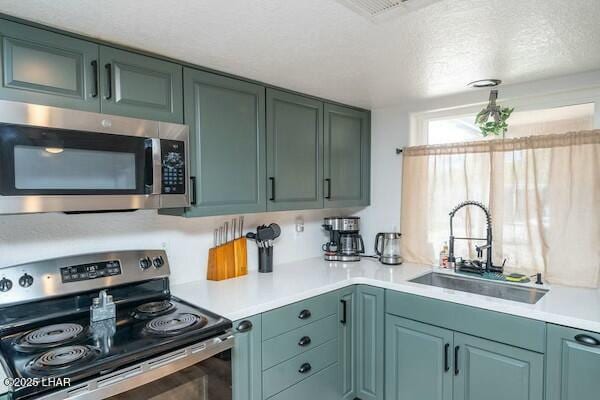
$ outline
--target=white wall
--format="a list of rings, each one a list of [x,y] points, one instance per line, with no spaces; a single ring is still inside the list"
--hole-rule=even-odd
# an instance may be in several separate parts
[[[31,261],[83,253],[127,249],[166,248],[171,264],[172,281],[178,283],[201,279],[205,279],[208,247],[212,246],[214,229],[231,217],[184,218],[159,215],[154,210],[143,210],[135,212],[119,213],[66,215],[60,213],[0,216],[0,268]],[[275,241],[274,260],[276,264],[319,256],[321,252],[321,245],[328,239],[321,227],[323,217],[344,212],[350,213],[357,210],[316,210],[314,211],[284,212],[264,214],[250,214],[245,216],[245,231],[252,230],[262,223],[276,222],[282,226],[282,236]],[[250,270],[257,270],[257,254],[256,245],[249,241],[248,256]],[[295,219],[299,215],[305,221],[305,231],[299,234],[295,232]]]
[[[361,217],[362,231],[367,248],[372,252],[374,237],[377,232],[396,230],[400,231],[401,179],[402,156],[396,155],[395,148],[415,144],[415,134],[411,131],[415,118],[428,112],[436,112],[469,105],[477,105],[487,103],[489,90],[472,90],[459,94],[431,99],[372,110],[371,189],[371,205],[356,214]],[[519,111],[534,108],[556,107],[558,103],[564,105],[591,102],[596,102],[594,127],[600,128],[600,70],[586,73],[512,85],[502,85],[499,89],[499,102],[515,105]]]

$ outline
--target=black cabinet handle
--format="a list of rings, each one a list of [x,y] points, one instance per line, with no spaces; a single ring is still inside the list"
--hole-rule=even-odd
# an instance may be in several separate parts
[[[459,360],[458,358],[460,346],[455,346],[454,351],[454,375],[458,375],[459,373]]]
[[[298,345],[303,347],[309,345],[311,342],[311,338],[307,336],[304,336],[299,340]]]
[[[298,316],[299,319],[303,320],[307,319],[311,317],[311,312],[309,310],[305,309],[301,311]]]
[[[269,199],[270,201],[274,201],[275,199],[275,178],[273,177],[269,177],[271,188],[271,195]]]
[[[326,178],[325,181],[327,184],[327,196],[326,194],[325,199],[331,199],[331,180],[330,178]]]
[[[444,352],[445,350],[444,359],[444,371],[447,372],[450,370],[449,359],[449,350],[450,344],[446,342]]]
[[[98,64],[97,60],[92,60],[91,63],[93,74],[93,91],[91,95],[91,97],[96,98],[98,95]]]
[[[251,330],[253,326],[252,322],[247,320],[243,320],[245,321],[240,322],[237,327],[236,330],[241,333],[247,332]]]
[[[191,182],[191,199],[190,203],[191,205],[195,205],[197,204],[196,189],[196,178],[195,176],[191,176],[190,178]]]
[[[579,343],[588,346],[600,346],[600,341],[597,339],[591,336],[584,334],[579,334],[574,337],[574,339]]]
[[[300,373],[304,373],[302,374],[309,372],[312,368],[310,364],[309,363],[306,363],[302,364],[298,371]]]
[[[107,76],[107,85],[108,83],[107,90],[107,96],[104,98],[108,100],[112,98],[112,70],[111,65],[112,64],[109,63],[105,64],[105,68]]]
[[[345,300],[340,300],[343,306],[342,311],[342,318],[340,321],[342,324],[346,324],[347,322],[347,301]]]

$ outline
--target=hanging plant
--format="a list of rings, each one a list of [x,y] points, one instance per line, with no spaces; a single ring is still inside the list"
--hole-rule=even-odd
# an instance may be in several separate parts
[[[476,116],[475,121],[484,137],[491,135],[499,136],[503,135],[507,132],[508,126],[507,120],[515,109],[513,108],[496,106],[496,101],[498,94],[498,90],[491,90],[490,95],[489,102],[486,108],[482,109]]]

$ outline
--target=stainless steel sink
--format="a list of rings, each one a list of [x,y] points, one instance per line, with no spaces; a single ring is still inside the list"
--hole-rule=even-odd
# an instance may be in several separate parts
[[[410,282],[439,287],[482,295],[525,303],[534,304],[542,298],[549,290],[514,285],[464,277],[432,272],[410,280]]]

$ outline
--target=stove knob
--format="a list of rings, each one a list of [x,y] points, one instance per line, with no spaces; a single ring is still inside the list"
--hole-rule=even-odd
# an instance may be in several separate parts
[[[0,292],[5,292],[10,291],[13,285],[12,281],[6,278],[2,278],[0,281]]]
[[[150,258],[148,257],[146,258],[144,258],[140,259],[139,264],[140,268],[144,270],[145,270],[151,267],[152,266],[152,262]]]
[[[33,284],[34,278],[30,275],[26,273],[20,277],[19,280],[19,284],[20,286],[25,288],[29,287]]]
[[[160,256],[153,259],[153,265],[157,268],[161,268],[164,264],[164,260],[162,256]]]

